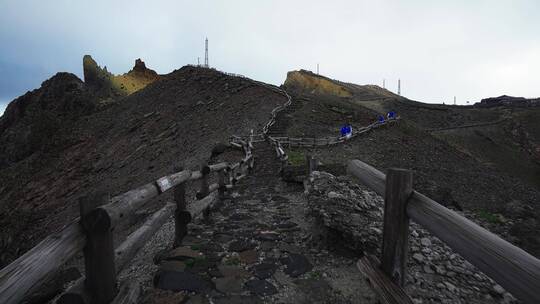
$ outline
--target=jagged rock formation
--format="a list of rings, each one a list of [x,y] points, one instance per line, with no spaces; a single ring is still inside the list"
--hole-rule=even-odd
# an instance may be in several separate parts
[[[348,97],[352,96],[351,92],[347,88],[332,81],[324,77],[305,70],[301,70],[299,71],[292,71],[287,73],[287,77],[284,85],[288,90],[292,90],[296,88],[303,90],[308,90],[310,93],[325,94],[333,95],[341,97]]]
[[[393,93],[376,85],[360,85],[338,81],[306,70],[301,70],[297,71],[292,71],[287,73],[287,77],[284,83],[284,87],[289,91],[299,93],[304,93],[321,95],[325,95],[344,98],[349,98],[361,95],[365,99],[402,99],[400,96]]]
[[[102,68],[93,59],[90,55],[85,55],[83,58],[83,66],[84,82],[90,87],[97,92],[99,96],[112,96],[122,95],[122,92],[118,86],[116,86],[113,80],[114,76],[112,73],[108,72],[106,67]]]
[[[117,76],[109,72],[106,67],[101,68],[90,55],[85,55],[83,58],[83,67],[85,83],[94,88],[101,96],[120,95],[129,95],[143,88],[149,84],[159,79],[159,75],[154,71],[147,68],[145,64],[140,58],[135,61],[135,66],[127,73]]]
[[[43,83],[41,88],[29,92],[10,103],[0,121],[0,169],[27,157],[36,151],[42,149],[58,148],[69,141],[69,129],[72,123],[82,116],[92,113],[96,107],[94,95],[77,76],[69,73],[59,73]]]
[[[140,90],[149,84],[159,79],[160,76],[153,70],[147,68],[145,64],[140,58],[135,61],[135,66],[128,73],[114,77],[114,81],[118,83],[120,89],[129,94],[133,93]]]

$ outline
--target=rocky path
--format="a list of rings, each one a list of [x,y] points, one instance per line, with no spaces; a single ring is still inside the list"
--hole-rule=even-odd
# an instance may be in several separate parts
[[[181,298],[188,303],[376,303],[375,297],[354,265],[357,257],[330,252],[319,246],[311,218],[307,213],[307,203],[302,186],[286,184],[280,180],[278,172],[279,166],[273,150],[267,143],[261,143],[254,148],[256,163],[253,173],[239,183],[219,207],[209,218],[190,224],[189,231],[181,247],[159,254],[155,259],[160,266],[154,277],[155,288],[149,292],[146,298],[148,303],[177,303]]]

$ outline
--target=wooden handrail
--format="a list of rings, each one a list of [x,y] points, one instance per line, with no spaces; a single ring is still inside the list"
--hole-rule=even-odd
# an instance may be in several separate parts
[[[74,222],[57,232],[50,235],[26,253],[5,267],[0,270],[0,303],[19,303],[27,296],[38,290],[46,277],[55,272],[67,261],[81,251],[86,243],[86,238],[79,223],[79,217]],[[97,208],[92,212],[101,213],[110,219],[111,228],[123,220],[127,218],[151,199],[166,191],[187,181],[200,179],[204,175],[199,171],[184,170],[163,177],[155,181],[111,198],[109,203]],[[212,184],[209,189],[211,193],[200,201],[201,205],[187,208],[194,218],[209,206],[214,199],[214,192],[219,189],[219,184]],[[206,167],[211,172],[221,171],[229,168],[229,164],[223,162]],[[243,160],[247,162],[253,159],[249,147]],[[239,162],[233,166],[240,166]]]
[[[540,303],[540,260],[453,211],[448,209],[414,190],[406,206],[408,216],[421,225],[456,251],[524,303]],[[347,171],[380,195],[385,196],[385,175],[371,166],[358,160],[353,160],[348,162]]]
[[[80,252],[86,243],[86,239],[81,227],[78,222],[73,222],[60,231],[52,234],[47,237],[37,245],[23,255],[18,258],[0,271],[0,303],[19,303],[28,295],[36,291],[40,287],[43,280],[48,274],[56,272],[64,263]]]
[[[380,268],[380,264],[377,258],[371,255],[366,255],[357,262],[356,266],[367,278],[369,282],[383,304],[413,304],[412,301],[402,288],[398,287]]]
[[[122,220],[132,214],[141,207],[150,199],[157,196],[159,193],[157,183],[151,183],[130,191],[111,199],[112,202],[97,208],[108,214],[111,220],[111,226],[113,227]],[[171,187],[185,182],[191,178],[192,174],[190,170],[185,170],[176,174],[170,175],[167,177]]]
[[[116,273],[120,273],[134,256],[135,256],[137,252],[147,241],[163,224],[168,218],[170,216],[174,206],[172,203],[166,203],[165,206],[153,214],[144,222],[142,226],[128,236],[124,242],[115,249],[115,261]],[[76,303],[78,303],[89,296],[85,294],[84,284],[85,276],[82,276],[63,293],[56,302],[57,304],[72,303],[77,299],[82,299]]]

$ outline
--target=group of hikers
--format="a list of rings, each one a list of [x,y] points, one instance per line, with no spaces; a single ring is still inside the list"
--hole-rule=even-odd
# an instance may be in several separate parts
[[[341,128],[341,136],[346,138],[348,139],[352,137],[352,125],[349,123],[345,123]],[[395,111],[391,111],[386,114],[386,118],[382,115],[378,115],[377,122],[379,123],[383,123],[387,121],[393,120],[397,118]]]

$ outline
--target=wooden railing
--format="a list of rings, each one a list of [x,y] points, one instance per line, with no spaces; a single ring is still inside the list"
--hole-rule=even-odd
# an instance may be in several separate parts
[[[110,199],[106,193],[97,193],[80,200],[80,217],[60,231],[50,235],[33,248],[0,271],[0,303],[18,303],[37,290],[69,260],[83,250],[85,265],[85,275],[72,286],[58,299],[57,303],[111,303],[119,303],[127,298],[131,299],[139,293],[132,288],[139,288],[130,283],[121,287],[122,292],[117,294],[116,274],[126,266],[136,253],[170,216],[174,209],[175,229],[174,245],[179,245],[187,232],[187,224],[193,219],[201,215],[206,215],[218,197],[222,197],[224,193],[240,180],[246,176],[253,166],[252,143],[248,141],[234,140],[229,144],[244,151],[244,157],[238,162],[233,164],[223,163],[201,166],[200,171],[183,170],[179,167],[174,168],[177,172]],[[124,242],[114,250],[112,239],[112,229],[128,219],[147,202],[171,189],[174,193],[174,203],[169,203],[149,217],[141,227],[129,235]],[[200,188],[196,196],[198,201],[187,206],[185,195],[186,182],[200,180]],[[211,173],[218,173],[218,182],[209,185],[209,177]]]
[[[297,147],[305,147],[328,146],[343,143],[350,140],[371,130],[385,126],[390,124],[397,123],[399,119],[393,119],[382,122],[376,122],[364,127],[362,127],[355,129],[351,137],[340,136],[332,137],[325,137],[315,138],[305,137],[301,138],[289,137],[270,137],[271,141],[275,142],[279,142],[282,146]]]
[[[372,256],[363,257],[356,266],[369,277],[384,303],[412,303],[400,287],[403,286],[406,274],[409,228],[409,218],[421,225],[486,274],[517,298],[525,303],[536,304],[540,302],[540,261],[523,250],[513,245],[455,212],[448,209],[416,191],[412,187],[412,171],[400,169],[389,169],[386,175],[365,163],[358,160],[353,160],[348,163],[347,171],[381,196],[385,197],[383,242],[381,261]]]

